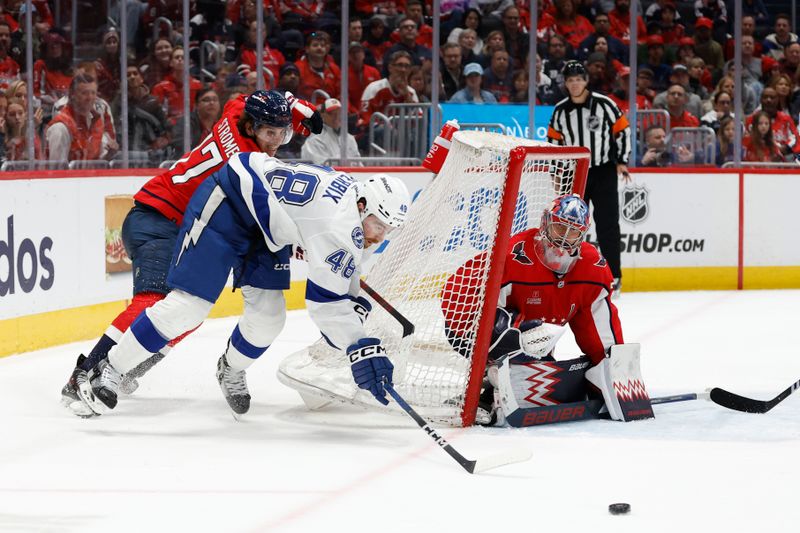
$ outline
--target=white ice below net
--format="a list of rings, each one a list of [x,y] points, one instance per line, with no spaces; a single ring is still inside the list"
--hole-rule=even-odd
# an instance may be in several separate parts
[[[511,149],[521,145],[550,146],[545,143],[484,132],[457,132],[444,168],[412,206],[407,224],[391,236],[391,242],[370,273],[367,282],[416,326],[415,334],[403,339],[398,322],[375,303],[365,326],[368,334],[381,339],[395,367],[393,382],[402,396],[426,418],[438,424],[460,425],[471,368],[471,360],[455,351],[446,339],[440,297],[445,280],[468,260],[492,247],[497,232],[498,216]],[[392,403],[387,409],[376,402],[368,391],[358,389],[353,380],[346,355],[320,340],[308,348],[291,355],[280,364],[278,376],[283,383],[300,391],[310,408],[325,402],[310,401],[309,394],[327,401],[335,400],[371,409],[402,411]],[[548,159],[545,155],[527,159],[523,169],[512,233],[537,226],[543,208],[557,195],[571,188],[575,161]],[[470,352],[478,326],[477,319],[483,300],[482,294],[460,325],[459,329],[470,332],[466,341]],[[489,265],[483,265],[470,279],[485,291]],[[545,345],[551,336],[543,329]]]

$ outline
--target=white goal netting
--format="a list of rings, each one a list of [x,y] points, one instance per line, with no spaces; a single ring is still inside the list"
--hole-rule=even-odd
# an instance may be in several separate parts
[[[395,388],[420,414],[435,423],[453,425],[472,423],[479,390],[468,386],[471,380],[482,380],[486,355],[475,351],[481,324],[492,326],[496,302],[487,301],[487,283],[499,228],[510,226],[510,235],[538,225],[543,210],[555,196],[573,191],[579,161],[589,154],[534,141],[487,132],[464,131],[455,133],[449,155],[439,175],[422,191],[410,210],[407,224],[390,235],[391,241],[366,278],[368,284],[415,325],[414,333],[404,338],[400,324],[376,303],[365,325],[368,335],[381,338],[393,363]],[[370,393],[355,387],[347,357],[320,340],[308,348],[292,354],[279,365],[278,379],[301,392],[308,404],[336,400],[363,407],[400,410],[391,402],[388,409],[375,402]],[[460,335],[455,349],[446,332],[446,327]],[[516,191],[516,173],[519,172],[519,192],[505,195],[507,184]],[[447,324],[441,308],[449,309]]]

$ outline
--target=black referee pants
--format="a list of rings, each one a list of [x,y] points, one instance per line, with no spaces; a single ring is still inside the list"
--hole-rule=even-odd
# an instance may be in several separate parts
[[[620,238],[618,180],[616,165],[612,163],[589,167],[586,189],[584,198],[587,204],[592,203],[594,210],[594,221],[597,233],[597,238],[601,253],[607,261],[614,278],[621,278],[620,257]]]

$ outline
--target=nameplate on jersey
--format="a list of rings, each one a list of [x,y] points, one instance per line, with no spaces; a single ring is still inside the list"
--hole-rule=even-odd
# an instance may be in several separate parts
[[[345,174],[341,174],[336,177],[326,189],[323,195],[323,198],[329,198],[337,205],[349,187],[355,179]]]

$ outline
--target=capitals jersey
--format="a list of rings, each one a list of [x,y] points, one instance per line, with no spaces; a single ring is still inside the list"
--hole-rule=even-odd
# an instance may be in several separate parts
[[[171,168],[148,181],[134,197],[135,201],[152,207],[180,226],[187,205],[193,193],[206,178],[221,168],[230,157],[240,152],[259,151],[259,147],[254,140],[241,136],[236,125],[244,110],[245,96],[240,97],[226,104],[221,118],[212,128],[212,132],[196,147],[179,159]]]
[[[557,325],[569,325],[582,352],[588,356],[594,365],[600,363],[612,345],[623,343],[622,329],[617,310],[610,298],[613,278],[605,260],[591,243],[582,243],[580,251],[580,257],[569,272],[561,277],[539,262],[534,252],[534,238],[539,234],[536,228],[511,236],[502,279],[498,307],[515,308],[520,314],[518,320],[538,320]],[[447,281],[444,291],[449,297],[443,300],[443,309],[445,319],[450,323],[469,323],[460,318],[464,310],[461,306],[471,301],[466,293],[477,289],[468,270],[486,261],[483,255],[468,261]],[[461,298],[452,298],[453,293],[458,294]]]
[[[270,250],[277,251],[288,245],[300,246],[308,263],[306,301],[310,316],[330,344],[343,350],[365,336],[361,321],[353,309],[352,298],[358,294],[360,266],[371,252],[364,249],[365,241],[353,177],[327,167],[296,163],[284,163],[263,153],[243,153],[231,158],[228,164],[213,177],[243,223],[260,233]]]

